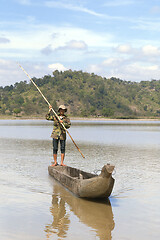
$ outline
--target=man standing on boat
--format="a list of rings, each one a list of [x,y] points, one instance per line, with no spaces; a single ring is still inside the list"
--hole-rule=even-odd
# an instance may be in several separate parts
[[[60,105],[58,110],[59,114],[58,115],[60,119],[60,122],[51,112],[52,108],[51,104],[49,107],[49,111],[47,115],[46,114],[46,119],[49,120],[54,121],[54,127],[51,136],[53,139],[53,152],[54,164],[53,164],[50,166],[54,166],[58,165],[57,160],[57,158],[58,144],[60,140],[61,158],[61,166],[65,166],[64,162],[65,152],[66,136],[66,132],[61,124],[62,122],[66,129],[70,128],[71,124],[70,120],[65,114],[66,111],[67,113],[67,109],[64,105]]]

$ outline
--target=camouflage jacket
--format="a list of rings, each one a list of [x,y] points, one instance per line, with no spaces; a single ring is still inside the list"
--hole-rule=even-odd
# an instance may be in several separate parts
[[[49,112],[48,113],[46,116],[46,119],[49,120],[54,121],[54,127],[52,132],[51,137],[56,139],[60,138],[61,140],[65,140],[66,138],[66,132],[63,128],[59,122],[56,118],[57,117],[54,117],[53,113]],[[71,124],[70,120],[65,114],[61,120],[63,120],[63,125],[64,125],[66,129],[70,128]]]

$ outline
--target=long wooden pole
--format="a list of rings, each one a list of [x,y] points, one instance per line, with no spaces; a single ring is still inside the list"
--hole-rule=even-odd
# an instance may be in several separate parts
[[[64,125],[60,120],[59,116],[57,114],[53,108],[51,108],[51,109],[56,117],[63,128],[67,133],[78,150],[81,154],[83,158],[85,158],[81,151],[73,139],[69,132]],[[19,63],[17,63],[19,66],[28,77],[30,80],[34,85],[37,89],[48,105],[51,106],[51,105],[44,95],[43,94],[36,84],[24,69]]]

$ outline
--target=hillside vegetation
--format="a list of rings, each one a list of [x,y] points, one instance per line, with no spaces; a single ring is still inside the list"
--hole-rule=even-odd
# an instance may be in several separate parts
[[[33,78],[34,81],[51,104],[56,111],[57,111],[59,105],[64,103],[68,108],[68,113],[70,116],[81,117],[95,117],[126,118],[158,117],[160,117],[160,80],[142,81],[140,83],[120,80],[116,78],[110,78],[110,79],[80,71],[73,71],[69,70],[64,72],[54,71],[53,76],[47,75],[42,78]],[[4,116],[9,117],[13,116],[26,117],[44,117],[48,110],[48,106],[33,84],[31,82],[27,83],[27,81],[22,81],[10,86],[0,87],[0,116]]]

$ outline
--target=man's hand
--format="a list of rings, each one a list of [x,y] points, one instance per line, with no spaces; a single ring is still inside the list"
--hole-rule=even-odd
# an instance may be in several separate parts
[[[63,120],[56,119],[58,118],[54,116],[54,121],[56,121],[60,123],[63,123]]]
[[[52,110],[52,106],[50,104],[49,107],[49,112]]]

